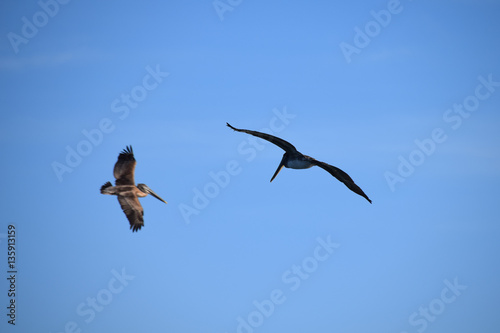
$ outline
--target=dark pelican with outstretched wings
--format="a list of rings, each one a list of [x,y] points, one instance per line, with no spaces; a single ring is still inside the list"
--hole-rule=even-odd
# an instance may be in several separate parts
[[[112,195],[117,195],[120,204],[130,224],[130,228],[134,232],[141,229],[144,225],[143,214],[144,216],[144,211],[137,197],[145,197],[149,194],[166,204],[167,202],[160,197],[145,184],[139,184],[135,185],[134,176],[136,161],[134,157],[133,151],[131,146],[127,146],[118,156],[118,160],[114,167],[115,187],[110,182],[106,182],[101,188],[101,194]]]
[[[285,150],[283,157],[278,167],[270,181],[272,182],[283,167],[295,169],[304,169],[309,168],[315,165],[320,167],[328,172],[337,179],[346,185],[350,190],[363,197],[371,203],[372,202],[359,186],[355,184],[349,175],[340,169],[326,163],[317,160],[301,153],[290,143],[282,139],[272,135],[255,131],[235,128],[228,123],[226,123],[228,127],[236,131],[246,133],[268,141]]]

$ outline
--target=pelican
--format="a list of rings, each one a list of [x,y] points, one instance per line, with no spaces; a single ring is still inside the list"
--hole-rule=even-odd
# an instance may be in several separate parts
[[[137,197],[145,197],[149,194],[166,204],[167,202],[160,197],[145,184],[138,184],[135,187],[134,176],[136,161],[133,154],[132,146],[127,146],[119,155],[113,171],[116,180],[114,186],[108,181],[100,189],[101,194],[110,195],[117,195],[120,204],[130,224],[130,228],[134,232],[139,231],[144,224],[143,216],[144,211]]]
[[[306,169],[315,165],[320,167],[328,172],[337,179],[345,184],[350,190],[363,197],[371,203],[372,202],[359,186],[357,186],[348,174],[338,168],[310,157],[301,153],[290,143],[282,139],[272,135],[255,131],[235,128],[228,123],[226,123],[228,127],[236,131],[246,133],[268,141],[285,150],[285,152],[277,169],[271,179],[271,183],[283,167],[295,169]]]

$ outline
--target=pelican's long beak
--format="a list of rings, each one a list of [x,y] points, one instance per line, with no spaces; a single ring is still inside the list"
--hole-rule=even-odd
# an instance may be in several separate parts
[[[270,181],[271,183],[278,174],[284,166],[285,162],[284,164],[286,157],[286,152],[283,156],[283,157],[277,169],[271,179]]]
[[[150,194],[154,197],[163,202],[166,204],[168,203],[153,191],[149,188],[148,189],[149,194]]]

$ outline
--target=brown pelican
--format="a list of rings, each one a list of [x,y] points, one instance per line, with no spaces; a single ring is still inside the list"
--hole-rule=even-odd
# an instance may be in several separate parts
[[[135,187],[134,174],[136,161],[134,157],[132,147],[128,146],[118,155],[118,160],[114,167],[115,187],[110,182],[106,182],[100,189],[101,194],[114,195],[118,195],[118,200],[130,224],[130,228],[134,232],[141,229],[144,224],[143,215],[144,215],[144,211],[137,197],[145,197],[149,194],[161,201],[168,203],[160,197],[145,184],[138,184]]]
[[[323,162],[317,160],[311,157],[298,152],[294,146],[288,142],[280,138],[267,134],[255,131],[235,128],[228,123],[226,123],[228,127],[236,131],[246,133],[268,141],[285,150],[283,157],[278,167],[270,181],[272,182],[283,167],[295,169],[304,169],[309,168],[315,165],[320,167],[345,184],[349,189],[368,200],[370,203],[372,202],[359,186],[357,186],[348,174],[338,168]]]

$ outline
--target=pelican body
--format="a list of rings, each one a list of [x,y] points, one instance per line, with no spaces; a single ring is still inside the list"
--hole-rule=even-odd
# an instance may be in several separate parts
[[[106,182],[100,189],[101,194],[110,195],[116,195],[121,206],[130,224],[130,229],[135,232],[141,229],[144,225],[143,214],[144,216],[144,211],[138,199],[140,197],[145,197],[149,194],[161,201],[167,203],[145,184],[139,184],[135,185],[134,177],[136,161],[134,157],[132,147],[128,146],[118,155],[118,160],[114,167],[115,186],[112,186],[111,182]]]
[[[282,139],[272,135],[255,131],[235,128],[228,123],[226,123],[228,127],[236,131],[246,133],[268,141],[285,150],[282,159],[270,181],[272,182],[281,170],[284,167],[294,169],[306,169],[316,165],[320,167],[328,172],[337,179],[345,184],[350,190],[363,197],[371,203],[372,202],[359,186],[355,184],[349,175],[340,169],[326,163],[317,160],[301,153],[290,143]]]

